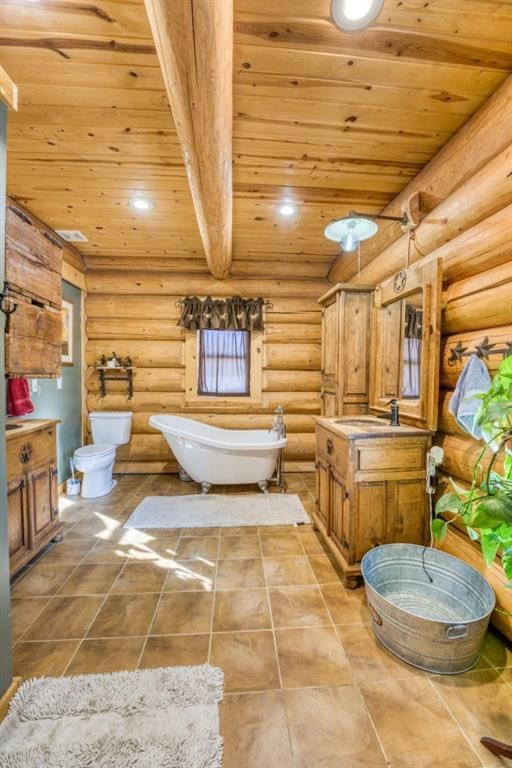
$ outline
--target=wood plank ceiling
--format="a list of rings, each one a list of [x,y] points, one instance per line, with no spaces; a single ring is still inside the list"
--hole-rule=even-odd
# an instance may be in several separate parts
[[[325,276],[338,248],[322,237],[325,224],[353,207],[376,212],[391,200],[512,71],[512,1],[504,0],[387,0],[374,26],[360,33],[344,34],[330,22],[330,0],[235,0],[234,99],[233,161],[234,165],[233,275]],[[8,192],[54,228],[80,229],[89,240],[79,247],[90,267],[155,267],[201,271],[207,269],[180,150],[142,0],[2,0],[0,7],[0,63],[19,87],[19,112],[10,116]],[[286,197],[299,205],[299,215],[288,221],[278,218],[275,205]],[[136,194],[151,198],[156,206],[150,213],[136,213],[128,203]]]

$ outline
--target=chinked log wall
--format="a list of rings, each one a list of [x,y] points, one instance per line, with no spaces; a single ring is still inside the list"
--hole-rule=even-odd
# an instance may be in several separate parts
[[[278,405],[284,405],[289,438],[284,458],[289,468],[313,470],[314,452],[314,415],[320,413],[320,350],[321,316],[317,299],[330,285],[322,279],[235,279],[216,282],[210,275],[96,269],[87,273],[87,410],[134,410],[131,444],[118,449],[117,470],[129,472],[174,472],[177,467],[162,436],[148,425],[149,415],[162,412],[186,415],[225,428],[266,428],[270,426],[273,412]],[[237,405],[214,408],[210,402],[201,407],[186,405],[184,386],[185,334],[176,324],[178,317],[177,300],[187,294],[220,297],[233,295],[262,296],[274,305],[266,314],[266,327],[263,344],[263,392],[261,405]],[[92,366],[99,356],[113,351],[120,356],[130,355],[136,368],[133,400],[127,400],[123,383],[108,382],[107,397],[99,398],[98,381]]]

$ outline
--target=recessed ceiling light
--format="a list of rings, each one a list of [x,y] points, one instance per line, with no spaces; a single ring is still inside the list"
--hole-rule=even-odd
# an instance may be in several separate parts
[[[277,210],[278,214],[284,217],[290,217],[296,214],[298,210],[297,206],[292,203],[286,202],[278,205]]]
[[[138,210],[147,211],[154,209],[154,203],[148,199],[139,197],[135,197],[130,200],[130,205]]]
[[[331,14],[334,21],[338,27],[345,31],[356,31],[364,28],[373,22],[379,14],[382,8],[384,0],[332,0],[331,7]]]

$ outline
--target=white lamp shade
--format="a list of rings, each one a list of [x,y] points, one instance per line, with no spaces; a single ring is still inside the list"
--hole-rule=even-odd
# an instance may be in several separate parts
[[[363,241],[375,235],[378,230],[378,224],[372,219],[360,216],[348,216],[330,223],[326,228],[324,232],[325,237],[331,241],[339,243],[344,251],[350,252],[356,249],[360,241]]]
[[[331,15],[336,25],[340,28],[345,31],[351,32],[363,29],[373,22],[379,14],[383,6],[384,0],[332,0],[331,5]]]

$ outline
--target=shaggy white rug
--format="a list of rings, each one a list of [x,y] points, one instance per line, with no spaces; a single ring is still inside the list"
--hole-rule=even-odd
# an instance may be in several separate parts
[[[219,734],[218,704],[223,694],[223,674],[221,669],[206,665],[191,667],[174,667],[118,673],[32,680],[22,685],[12,701],[8,715],[0,727],[0,767],[5,768],[220,768],[222,760],[222,741]]]
[[[154,528],[215,527],[269,525],[285,525],[311,522],[297,494],[270,494],[216,495],[203,495],[148,496],[138,505],[125,524],[124,528]]]

